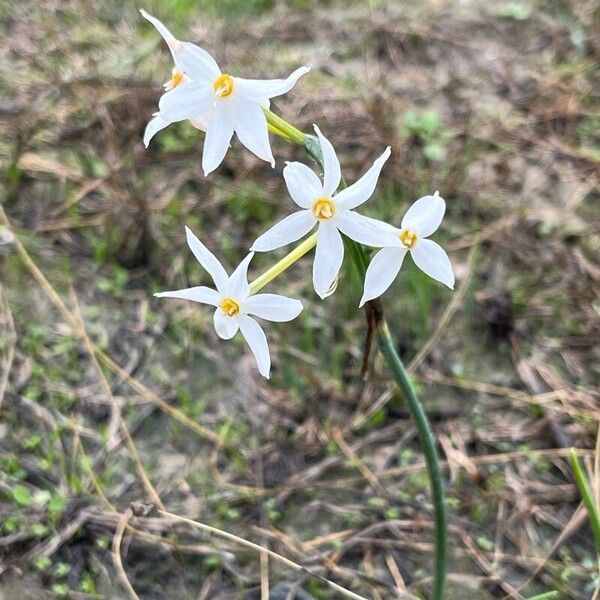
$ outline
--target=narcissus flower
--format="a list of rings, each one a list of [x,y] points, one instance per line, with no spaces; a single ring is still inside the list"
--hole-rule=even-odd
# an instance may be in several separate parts
[[[394,228],[394,234],[389,242],[382,244],[383,248],[375,256],[369,264],[365,277],[363,297],[360,302],[360,307],[367,301],[378,297],[386,291],[398,274],[405,256],[409,252],[417,266],[429,276],[453,289],[455,279],[450,261],[445,251],[434,241],[426,239],[438,229],[445,212],[445,202],[436,191],[435,194],[420,198],[407,211],[401,223],[400,229]],[[386,225],[381,234],[389,241],[390,226]]]
[[[197,286],[180,290],[155,293],[155,297],[165,297],[185,299],[217,307],[214,313],[214,325],[217,335],[223,339],[231,339],[239,329],[248,344],[256,360],[260,372],[264,377],[269,378],[271,361],[266,337],[262,328],[252,316],[275,322],[287,322],[298,316],[303,308],[301,301],[274,294],[251,294],[247,276],[248,266],[253,256],[252,252],[245,258],[230,277],[216,257],[210,252],[186,226],[187,243],[196,258],[213,279],[216,290],[205,286]]]
[[[291,197],[302,209],[288,216],[259,237],[251,247],[252,251],[269,251],[296,241],[305,235],[318,223],[318,236],[313,267],[313,283],[315,291],[322,299],[331,294],[343,261],[344,247],[340,231],[357,242],[376,247],[386,246],[386,239],[381,232],[387,227],[385,223],[360,215],[353,210],[368,200],[373,193],[382,168],[390,154],[389,146],[358,181],[336,194],[341,178],[340,164],[331,144],[315,124],[315,130],[319,139],[323,155],[324,175],[323,183],[309,167],[299,162],[288,163],[283,172],[286,184]]]
[[[168,45],[174,64],[170,79],[163,84],[166,93],[178,87],[189,83],[190,79],[185,72],[184,63],[180,58],[184,53],[197,55],[198,59],[212,60],[210,56],[199,48],[191,44],[177,40],[167,27],[158,19],[154,17],[141,8],[140,11],[142,16],[152,23]],[[167,127],[170,123],[162,118],[158,111],[148,123],[145,130],[143,140],[146,147],[148,147],[150,141],[155,134],[161,130]],[[200,117],[191,121],[194,126],[204,131],[206,130],[206,124]]]
[[[268,108],[270,98],[282,95],[291,90],[301,76],[310,70],[306,67],[300,67],[285,79],[262,80],[241,78],[222,73],[214,59],[205,51],[193,44],[176,40],[165,26],[158,20],[142,11],[143,15],[154,24],[169,46],[175,62],[172,79],[165,85],[166,92],[159,101],[159,111],[148,124],[145,139],[146,143],[159,130],[174,122],[188,120],[206,132],[202,161],[203,170],[206,176],[220,165],[227,151],[234,132],[245,147],[260,158],[274,165],[268,134],[267,123],[263,108]]]

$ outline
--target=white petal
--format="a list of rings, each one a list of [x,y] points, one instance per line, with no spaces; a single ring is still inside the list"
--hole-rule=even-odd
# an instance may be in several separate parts
[[[363,306],[364,303],[380,296],[387,290],[398,274],[407,251],[405,248],[384,248],[377,253],[371,261],[367,269],[364,285],[364,291],[359,306]]]
[[[211,90],[205,83],[194,81],[189,81],[162,95],[159,101],[159,106],[161,117],[170,123],[188,119],[200,118],[209,110],[213,95]]]
[[[419,239],[417,243],[411,250],[412,257],[417,266],[428,275],[452,289],[454,288],[455,279],[450,261],[445,251],[434,241],[427,239]]]
[[[166,297],[171,298],[185,299],[214,306],[218,306],[221,296],[217,291],[205,286],[197,286],[189,288],[173,291],[169,291],[157,293],[153,295],[158,298]]]
[[[324,181],[323,185],[324,195],[330,197],[338,189],[341,179],[341,175],[340,164],[334,149],[332,145],[329,141],[321,132],[317,125],[313,125],[320,142],[322,152],[323,160]]]
[[[161,114],[156,114],[148,123],[145,130],[143,140],[145,147],[147,148],[152,138],[156,133],[165,128],[170,124],[169,122],[164,120],[160,115]]]
[[[421,198],[411,205],[404,217],[401,224],[401,228],[407,228],[416,231],[422,237],[428,237],[437,230],[443,218],[445,211],[445,200],[438,195],[429,195]]]
[[[206,132],[206,130],[208,126],[208,118],[206,117],[195,117],[194,119],[190,119],[190,122],[192,126],[200,130],[201,131]]]
[[[257,103],[244,102],[240,102],[236,108],[235,131],[241,143],[249,150],[261,159],[270,163],[272,167],[276,164],[273,157],[270,145],[266,117],[261,107]]]
[[[292,89],[300,77],[307,73],[310,69],[307,67],[300,67],[293,72],[290,76],[285,79],[277,79],[267,80],[235,78],[235,83],[243,97],[248,99],[257,100],[272,98],[286,93]]]
[[[256,360],[260,372],[265,378],[269,378],[271,362],[267,340],[264,332],[258,323],[253,319],[246,315],[239,316],[239,326],[242,334],[246,340]]]
[[[251,251],[242,261],[234,271],[229,279],[227,286],[227,294],[238,301],[247,297],[250,293],[247,275],[249,264],[255,254]]]
[[[210,54],[196,45],[189,42],[179,42],[176,47],[174,53],[174,57],[178,68],[180,68],[193,80],[212,83],[221,73],[217,64]]]
[[[347,209],[351,209],[355,208],[368,200],[372,195],[376,186],[380,173],[391,152],[389,145],[382,155],[378,158],[364,175],[352,185],[338,193],[335,198],[336,202],[340,208]]]
[[[283,174],[287,188],[292,198],[300,207],[309,209],[315,199],[324,195],[323,186],[318,176],[305,164],[298,162],[289,162],[283,170]]]
[[[144,9],[140,9],[140,14],[151,23],[152,23],[159,33],[167,43],[170,46],[172,42],[177,41],[175,37],[165,25],[157,18],[147,13]]]
[[[249,297],[243,301],[242,308],[243,312],[269,321],[278,322],[284,322],[291,321],[299,315],[303,308],[301,301],[276,294],[256,294]]]
[[[216,333],[222,339],[227,340],[232,338],[237,333],[239,326],[239,317],[231,317],[227,315],[219,308],[215,309],[213,321]]]
[[[197,46],[188,42],[183,42],[177,39],[162,22],[142,9],[140,9],[141,15],[153,24],[168,45],[177,68],[182,70],[189,76],[197,80],[212,81],[221,73],[215,60],[208,53]]]
[[[252,251],[256,251],[263,252],[272,250],[296,241],[308,233],[314,227],[316,220],[309,210],[300,210],[286,217],[263,234],[255,241],[251,248]]]
[[[346,235],[350,238],[362,244],[375,247],[392,246],[399,246],[401,243],[396,234],[396,229],[384,222],[361,215],[353,211],[343,211],[335,216],[335,226]]]
[[[344,248],[342,238],[336,227],[332,224],[320,223],[318,231],[318,238],[313,266],[313,286],[318,295],[323,299],[328,296],[342,265],[344,253]]]
[[[212,278],[219,292],[222,293],[226,288],[229,278],[225,270],[215,256],[199,240],[188,227],[185,227],[188,246],[198,261],[209,274]]]
[[[206,177],[221,164],[229,147],[234,128],[233,118],[228,107],[223,103],[218,103],[214,113],[208,125],[203,152],[202,165]]]

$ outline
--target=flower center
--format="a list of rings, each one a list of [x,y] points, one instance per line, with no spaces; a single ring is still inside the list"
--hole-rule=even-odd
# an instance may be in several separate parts
[[[336,206],[332,199],[327,197],[320,197],[315,200],[312,205],[312,211],[315,217],[320,220],[327,220],[334,216],[336,212]]]
[[[225,98],[229,96],[233,93],[235,85],[233,79],[230,75],[222,74],[214,80],[213,85],[213,89],[216,96],[220,98]]]
[[[177,69],[173,69],[172,74],[170,80],[165,83],[163,87],[164,87],[167,92],[175,88],[184,82],[185,76],[183,72]]]
[[[402,229],[399,234],[399,238],[402,243],[406,248],[411,249],[415,246],[418,240],[417,233],[409,229]]]
[[[240,307],[238,303],[234,300],[230,298],[224,298],[219,305],[221,309],[227,316],[232,317],[236,316],[240,311]]]

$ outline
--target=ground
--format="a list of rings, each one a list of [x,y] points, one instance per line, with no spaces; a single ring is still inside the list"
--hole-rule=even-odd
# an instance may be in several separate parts
[[[275,169],[234,144],[223,165],[206,180],[200,169],[202,134],[184,122],[159,133],[146,151],[140,139],[172,66],[164,43],[131,2],[54,1],[1,3],[0,109],[1,206],[7,217],[0,226],[0,598],[129,598],[125,576],[140,599],[259,598],[269,580],[272,598],[284,598],[294,582],[313,598],[342,598],[320,576],[368,598],[429,597],[432,571],[432,512],[423,460],[414,428],[380,355],[373,349],[362,374],[367,325],[358,305],[362,286],[347,265],[334,295],[322,302],[311,289],[309,255],[267,289],[303,299],[305,309],[298,320],[267,329],[274,363],[271,381],[262,380],[241,338],[225,344],[214,335],[210,311],[189,303],[153,298],[153,292],[208,282],[185,245],[186,224],[231,268],[259,234],[293,209],[281,176],[284,160],[308,160],[299,149],[274,139]],[[389,144],[394,150],[365,213],[397,224],[412,200],[438,189],[447,202],[447,216],[435,239],[448,250],[458,279],[454,293],[423,276],[409,260],[383,301],[388,321],[430,417],[444,462],[450,522],[449,599],[525,598],[553,589],[566,599],[597,598],[600,583],[591,532],[568,461],[569,448],[577,447],[593,482],[598,479],[599,319],[600,7],[593,1],[347,2],[228,0],[218,3],[151,0],[143,7],[162,18],[179,37],[200,43],[232,72],[257,77],[284,76],[303,63],[313,67],[290,94],[275,101],[272,109],[307,132],[317,122],[339,151],[345,177],[353,182]],[[307,567],[301,572],[157,511],[162,504],[168,512],[228,531]],[[255,257],[251,270],[255,277],[285,250]]]

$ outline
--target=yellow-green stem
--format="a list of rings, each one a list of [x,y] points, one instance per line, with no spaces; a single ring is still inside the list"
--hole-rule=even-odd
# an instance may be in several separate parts
[[[250,283],[250,289],[252,295],[259,291],[308,252],[315,247],[317,240],[317,234],[316,232],[300,244],[293,250],[256,279]]]
[[[273,133],[278,136],[281,137],[287,141],[289,141],[293,142],[294,140],[292,139],[286,134],[282,131],[269,123],[267,123],[267,127],[270,132]]]
[[[271,126],[273,133],[279,135],[283,138],[301,145],[304,145],[307,135],[268,109],[262,108],[267,119],[267,124]]]

